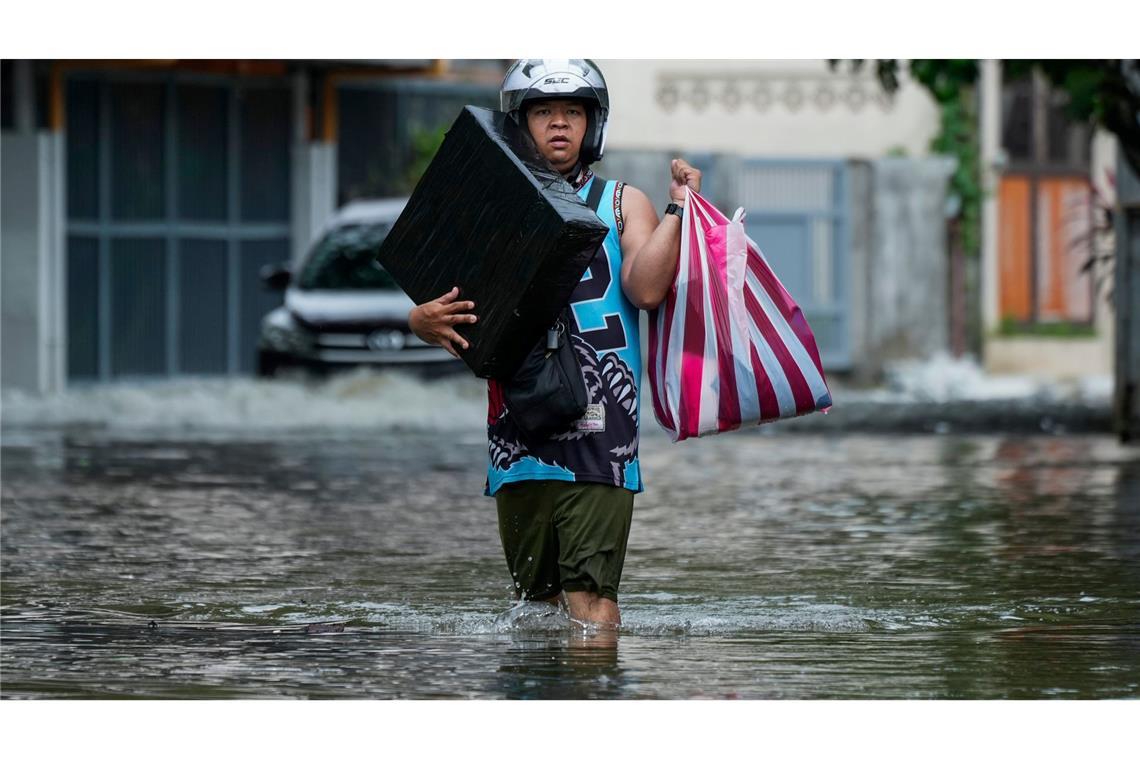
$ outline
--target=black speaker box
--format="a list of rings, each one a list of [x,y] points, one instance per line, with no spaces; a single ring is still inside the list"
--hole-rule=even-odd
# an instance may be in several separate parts
[[[440,149],[413,192],[406,207],[380,248],[376,258],[417,305],[436,298],[458,285],[461,299],[474,301],[478,322],[456,327],[471,347],[460,355],[476,376],[509,379],[529,351],[555,321],[609,230],[563,178],[541,155],[527,134],[504,113],[466,105],[448,131]]]

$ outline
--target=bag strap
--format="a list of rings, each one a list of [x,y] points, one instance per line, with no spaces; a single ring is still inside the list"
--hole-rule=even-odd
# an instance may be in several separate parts
[[[601,197],[608,182],[609,181],[597,175],[594,175],[591,186],[586,199],[586,205],[597,213],[600,207]]]

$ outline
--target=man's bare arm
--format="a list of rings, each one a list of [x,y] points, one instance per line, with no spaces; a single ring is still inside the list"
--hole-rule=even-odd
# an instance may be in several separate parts
[[[638,308],[648,310],[654,309],[663,301],[671,286],[676,272],[680,247],[681,218],[668,213],[660,221],[650,199],[640,190],[627,185],[623,194],[623,210],[624,228],[622,236],[623,259],[621,273],[622,288],[627,298]],[[670,195],[674,202],[684,203],[686,185],[699,192],[701,173],[678,158],[672,162]]]

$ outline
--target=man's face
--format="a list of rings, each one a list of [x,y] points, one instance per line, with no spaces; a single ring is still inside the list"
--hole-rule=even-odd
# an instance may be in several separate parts
[[[527,127],[541,154],[560,172],[564,173],[572,170],[578,160],[587,125],[587,118],[584,104],[576,100],[545,100],[531,105],[526,112]]]

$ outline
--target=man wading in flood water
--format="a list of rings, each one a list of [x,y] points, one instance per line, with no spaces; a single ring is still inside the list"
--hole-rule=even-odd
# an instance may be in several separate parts
[[[518,596],[531,600],[565,601],[571,619],[615,628],[620,622],[618,591],[632,517],[633,496],[643,490],[638,458],[641,357],[638,309],[656,309],[671,286],[677,266],[686,185],[699,192],[701,173],[679,158],[671,162],[670,203],[660,221],[646,193],[626,184],[597,178],[588,166],[602,157],[610,101],[602,73],[590,60],[527,59],[515,62],[506,74],[500,92],[502,110],[526,127],[541,153],[609,227],[609,233],[571,297],[571,338],[581,357],[589,404],[586,416],[570,430],[527,447],[504,404],[501,383],[488,380],[488,432],[490,457],[486,493],[496,498],[500,536]],[[456,355],[469,347],[453,326],[476,321],[474,302],[458,300],[458,289],[414,308],[408,318],[415,335]]]

